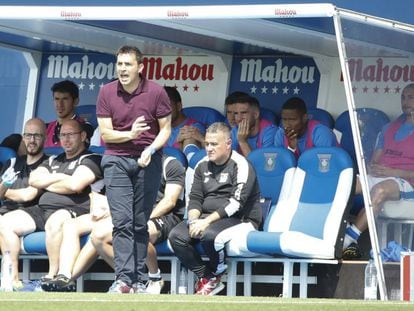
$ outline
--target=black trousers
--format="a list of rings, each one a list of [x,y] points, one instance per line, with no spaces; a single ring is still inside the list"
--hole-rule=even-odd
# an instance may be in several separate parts
[[[184,266],[194,272],[200,278],[210,278],[220,274],[226,270],[225,259],[225,244],[238,234],[238,226],[242,223],[240,219],[236,218],[224,218],[210,224],[200,239],[194,239],[189,236],[189,230],[186,221],[180,223],[169,233],[169,241],[176,255]],[[200,252],[203,252],[209,259],[208,263],[202,260]]]

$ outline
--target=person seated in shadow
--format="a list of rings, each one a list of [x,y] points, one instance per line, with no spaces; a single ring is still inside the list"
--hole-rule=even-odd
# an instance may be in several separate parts
[[[15,151],[16,155],[18,156],[22,156],[26,155],[26,146],[23,140],[23,138],[21,134],[15,133],[9,135],[3,139],[3,140],[0,144],[0,146],[9,148]]]
[[[83,125],[87,136],[86,145],[88,146],[93,135],[94,129],[92,125],[76,114],[75,109],[79,102],[79,88],[73,81],[65,80],[53,84],[51,88],[53,98],[55,113],[56,111],[57,120],[47,123],[45,147],[57,147],[61,146],[59,135],[61,126],[63,122],[71,119],[76,120]]]
[[[306,103],[301,98],[297,97],[292,97],[283,104],[281,112],[281,124],[274,138],[274,145],[277,147],[284,147],[292,151],[297,159],[306,150],[313,147],[326,147],[339,146],[335,135],[330,128],[317,121],[308,119]]]
[[[235,91],[231,93],[226,97],[224,107],[226,119],[226,124],[230,126],[230,128],[237,126],[237,124],[235,118],[235,111],[236,107],[235,104],[240,101],[238,100],[247,96],[248,96],[248,94],[244,92],[239,91]]]
[[[186,156],[188,160],[199,150],[204,147],[204,142],[205,126],[198,121],[190,117],[185,116],[182,110],[182,101],[181,96],[175,87],[164,86],[164,88],[170,100],[172,111],[171,130],[171,134],[165,146],[177,148],[182,151]]]
[[[409,193],[414,192],[414,87],[414,83],[408,85],[402,90],[401,101],[402,114],[395,120],[385,125],[378,136],[374,152],[371,160],[367,168],[368,178],[368,182],[374,215],[378,214],[386,201],[396,201],[402,199]],[[363,256],[358,245],[358,240],[360,236],[368,227],[366,209],[362,208],[358,213],[354,222],[350,223],[347,228],[344,241],[343,259],[357,259]],[[356,193],[362,193],[359,181],[357,184]]]
[[[277,129],[273,123],[260,117],[260,102],[255,98],[248,95],[246,96],[237,96],[237,100],[234,105],[235,107],[235,121],[237,125],[231,129],[232,149],[247,157],[251,150],[264,147],[269,147],[273,145],[274,137]]]

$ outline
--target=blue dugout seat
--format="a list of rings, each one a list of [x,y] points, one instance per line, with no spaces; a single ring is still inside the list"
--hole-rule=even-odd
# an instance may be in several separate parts
[[[92,152],[95,153],[102,155],[104,154],[106,147],[104,146],[90,145],[88,149]]]
[[[308,109],[307,113],[309,121],[310,120],[314,120],[318,121],[328,127],[332,129],[334,128],[335,121],[331,114],[327,111],[323,109],[319,108],[315,108],[313,109]]]
[[[291,152],[285,148],[269,147],[264,148],[259,148],[251,151],[247,158],[251,163],[255,169],[259,184],[262,199],[263,217],[266,219],[270,207],[276,204],[279,198],[279,195],[284,195],[288,193],[291,182],[296,166],[296,160],[292,152]]]
[[[75,110],[76,114],[83,118],[86,122],[90,123],[94,129],[98,126],[96,114],[96,105],[79,105],[81,106],[76,106]]]
[[[355,182],[353,164],[349,155],[343,149],[335,147],[327,148],[319,148],[315,147],[303,153],[299,159],[292,181],[292,185],[288,195],[280,199],[270,212],[268,216],[268,220],[263,232],[257,231],[250,232],[247,237],[247,247],[250,252],[261,254],[305,258],[332,259],[342,257],[342,239],[346,226],[346,219],[348,215]]]
[[[176,148],[172,147],[163,147],[163,153],[169,156],[171,156],[175,158],[179,161],[180,161],[182,165],[186,168],[188,167],[188,162],[186,157],[184,153],[180,150]]]
[[[45,233],[44,231],[40,231],[38,232],[34,232],[27,235],[23,237],[21,237],[21,253],[24,254],[38,254],[47,255],[46,244],[45,240],[46,238]],[[89,238],[89,234],[82,236],[80,240],[81,242],[81,248],[87,242]]]
[[[44,148],[44,152],[45,154],[50,156],[53,155],[58,155],[64,152],[64,149],[62,147],[58,146],[54,147],[46,147]]]
[[[182,112],[188,117],[190,117],[198,121],[203,124],[207,127],[213,123],[216,122],[225,122],[225,118],[224,115],[215,109],[210,107],[200,106],[194,106],[192,107],[186,107],[182,109]]]
[[[389,118],[383,111],[373,108],[357,108],[356,110],[358,119],[358,123],[360,131],[363,150],[365,159],[370,162],[374,148],[377,136],[384,125],[390,122]],[[349,112],[344,110],[337,118],[335,122],[335,129],[341,133],[340,144],[350,154],[355,162],[356,158],[354,143],[351,126]]]
[[[276,125],[277,123],[278,125],[278,118],[276,113],[269,109],[268,108],[260,107],[260,118],[263,119],[267,120],[271,122]]]
[[[13,149],[6,147],[0,146],[0,160],[1,166],[4,166],[7,162],[9,159],[14,158],[16,157],[16,153]]]

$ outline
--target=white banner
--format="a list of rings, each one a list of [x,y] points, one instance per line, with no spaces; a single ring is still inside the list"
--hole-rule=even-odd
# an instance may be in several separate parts
[[[280,18],[303,17],[331,17],[334,13],[334,6],[329,4],[287,4],[285,5],[222,5],[200,6],[81,6],[77,7],[63,6],[0,6],[0,18],[5,19],[30,19],[34,18],[38,19],[69,20],[139,20],[162,19],[179,19],[240,18]]]

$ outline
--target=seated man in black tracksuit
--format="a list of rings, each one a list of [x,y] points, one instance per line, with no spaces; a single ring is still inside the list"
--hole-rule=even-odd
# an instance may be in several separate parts
[[[261,220],[260,194],[259,187],[254,169],[246,159],[231,148],[232,141],[229,127],[224,123],[214,123],[206,131],[205,145],[207,157],[200,161],[196,167],[188,207],[188,220],[180,223],[170,232],[169,239],[176,255],[185,267],[193,271],[199,279],[196,285],[196,294],[203,295],[214,295],[221,291],[224,287],[220,277],[226,271],[225,258],[225,246],[231,239],[239,234],[240,230],[254,229],[259,227]],[[203,262],[195,247],[196,241],[200,241],[210,262]]]

